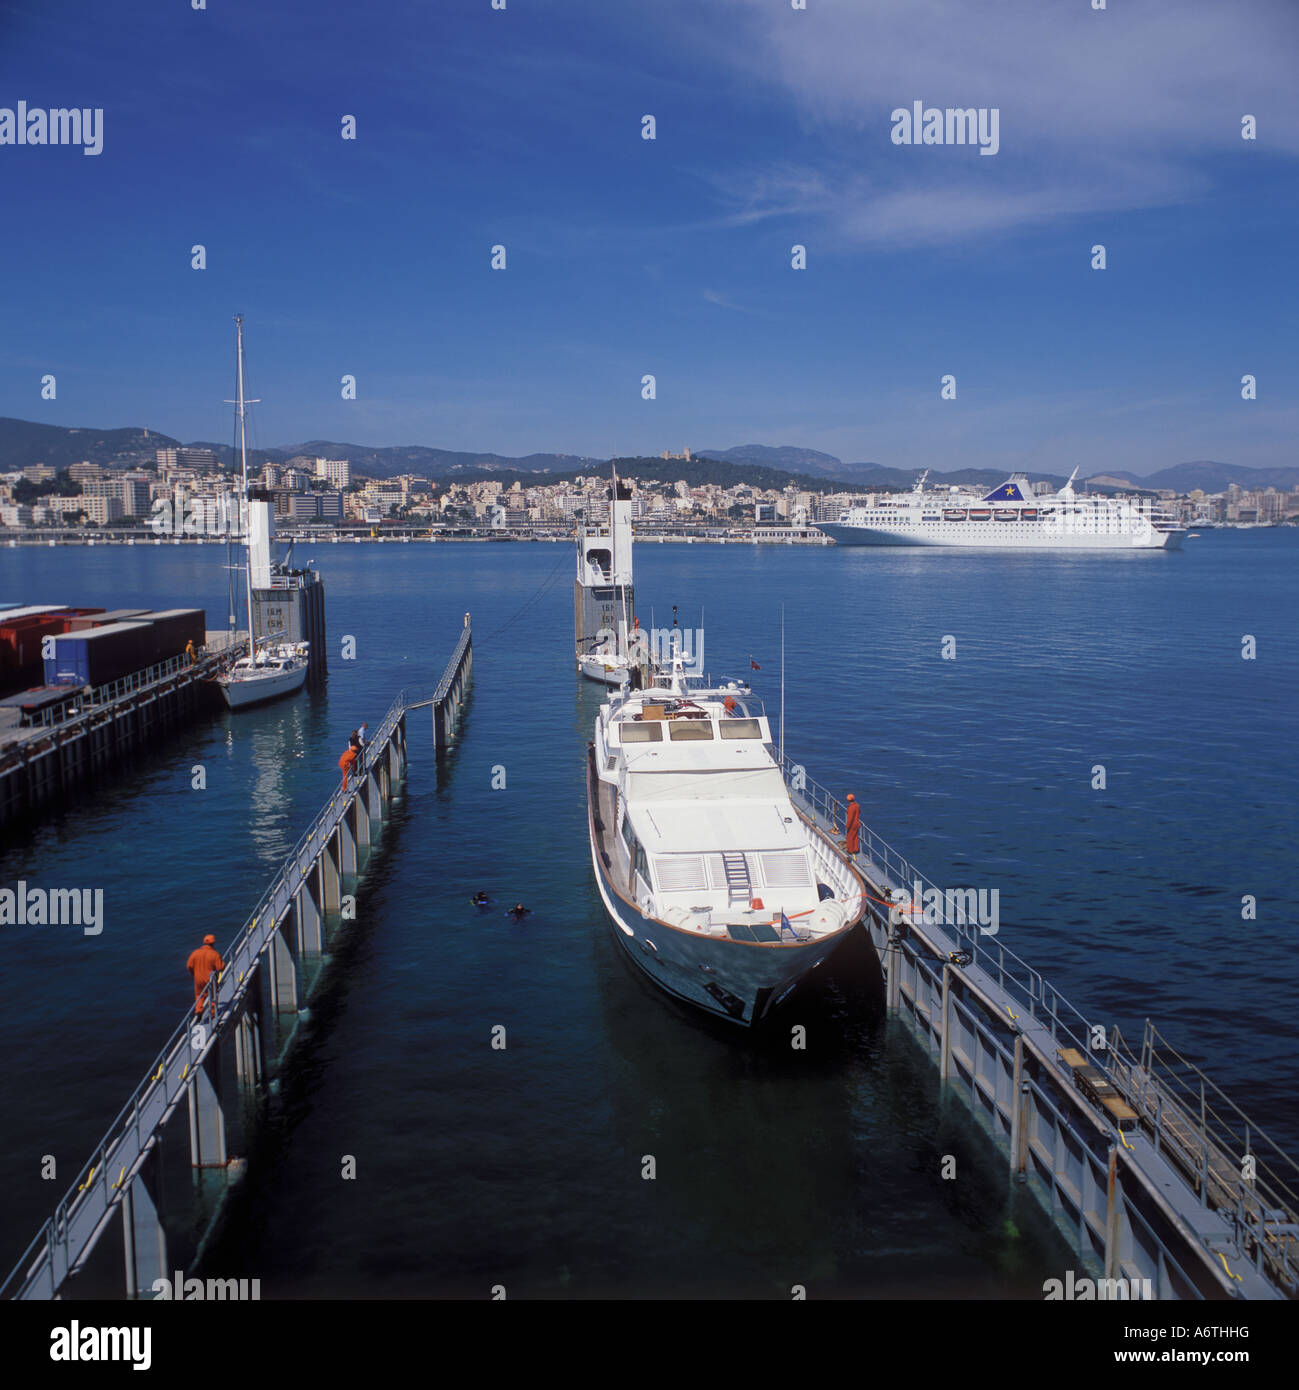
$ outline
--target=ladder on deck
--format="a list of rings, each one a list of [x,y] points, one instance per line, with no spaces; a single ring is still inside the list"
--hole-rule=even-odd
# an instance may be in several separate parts
[[[746,856],[743,852],[721,852],[728,893],[728,906],[734,906],[741,902],[747,907],[750,900],[751,885]]]

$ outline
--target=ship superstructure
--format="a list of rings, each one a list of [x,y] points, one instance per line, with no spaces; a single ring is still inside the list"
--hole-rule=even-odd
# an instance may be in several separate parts
[[[581,516],[578,523],[576,556],[577,568],[574,587],[576,660],[581,673],[588,678],[609,685],[620,685],[643,660],[638,655],[641,645],[631,639],[637,627],[634,612],[632,508],[634,499],[630,487],[615,478],[609,492],[607,516]]]

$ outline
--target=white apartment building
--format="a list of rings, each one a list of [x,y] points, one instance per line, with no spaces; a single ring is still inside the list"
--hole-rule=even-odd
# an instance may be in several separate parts
[[[315,475],[317,479],[325,481],[333,488],[341,490],[347,489],[351,484],[349,460],[336,460],[317,457],[315,461]]]
[[[120,496],[110,495],[83,496],[82,500],[88,519],[101,527],[126,515],[124,504]]]

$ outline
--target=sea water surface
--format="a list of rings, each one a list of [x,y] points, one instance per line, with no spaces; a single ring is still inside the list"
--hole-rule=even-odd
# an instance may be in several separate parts
[[[582,757],[600,694],[572,671],[572,553],[569,544],[371,544],[310,547],[327,586],[328,687],[257,711],[209,716],[122,765],[33,826],[10,827],[0,848],[0,883],[104,889],[105,931],[4,926],[0,975],[0,1264],[16,1260],[132,1089],[191,997],[184,959],[208,929],[226,945],[338,779],[337,756],[360,720],[376,727],[399,688],[433,685],[470,611],[474,629],[474,678],[460,743],[438,762],[424,711],[411,714],[409,781],[311,1011],[206,1268],[261,1279],[262,1296],[519,1297],[788,1297],[796,1284],[813,1296],[1030,1297],[1076,1262],[914,1046],[874,1005],[872,956],[856,941],[838,955],[824,985],[799,1000],[809,1048],[722,1032],[659,996],[621,961],[593,884],[586,837]],[[939,884],[999,889],[1000,937],[1088,1015],[1138,1042],[1146,1016],[1292,1152],[1299,1147],[1290,1022],[1296,999],[1295,773],[1299,533],[1211,532],[1174,554],[1039,554],[647,544],[637,546],[637,606],[644,626],[703,626],[709,672],[744,677],[778,710],[784,615],[787,749],[818,782],[862,801],[864,820]],[[207,608],[210,629],[225,625],[226,583],[221,546],[0,550],[0,595],[16,602]],[[521,926],[501,915],[518,898],[534,909]],[[498,900],[486,915],[468,904],[479,888]],[[53,1154],[59,1179],[41,1181],[42,1156]]]

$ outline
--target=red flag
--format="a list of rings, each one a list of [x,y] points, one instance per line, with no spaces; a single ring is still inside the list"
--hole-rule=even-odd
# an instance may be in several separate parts
[[[756,670],[760,670],[761,668],[757,662],[753,660],[752,655],[750,658],[751,669]]]

